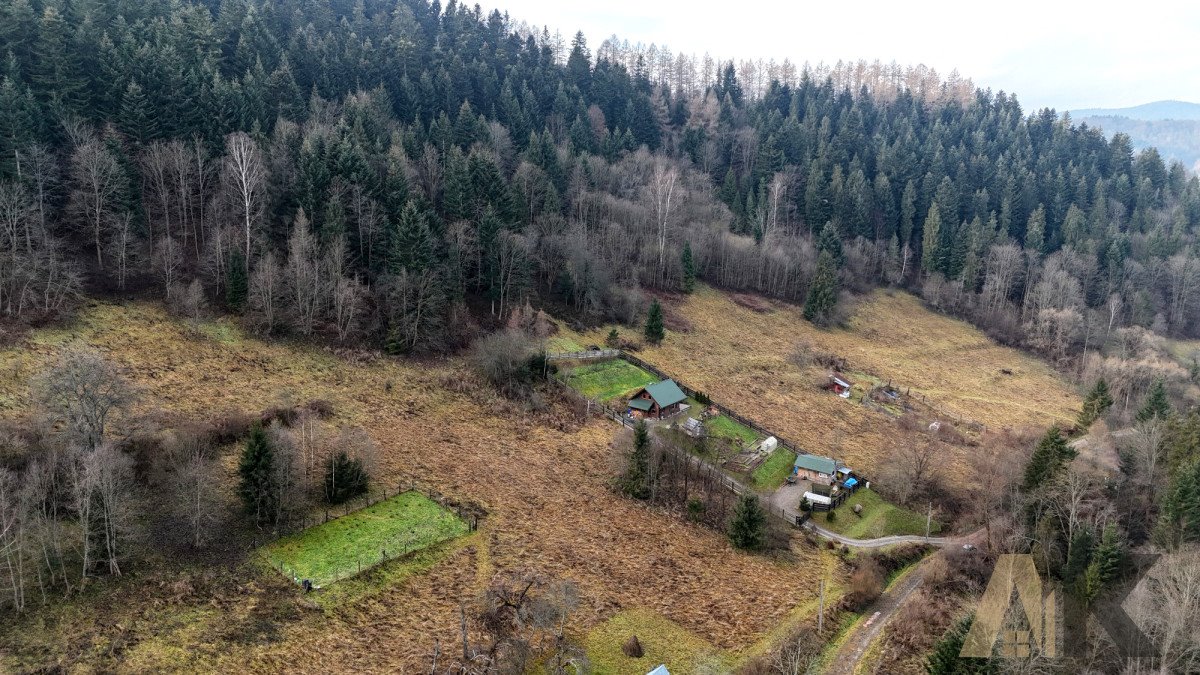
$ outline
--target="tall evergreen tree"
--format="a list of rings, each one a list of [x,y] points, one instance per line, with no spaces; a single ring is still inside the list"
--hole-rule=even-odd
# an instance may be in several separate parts
[[[818,324],[823,324],[829,320],[837,304],[838,290],[837,272],[833,258],[828,252],[823,251],[818,258],[817,269],[810,286],[806,299],[803,312],[805,319]]]
[[[765,547],[766,541],[767,516],[759,501],[758,497],[752,493],[743,494],[735,507],[729,526],[728,536],[734,547],[743,550],[758,551]]]
[[[231,253],[229,263],[226,268],[225,289],[225,297],[227,306],[234,312],[240,312],[245,306],[248,296],[248,277],[245,264],[244,257],[240,250],[235,250]]]
[[[239,494],[246,512],[254,518],[256,523],[260,525],[267,523],[274,517],[278,500],[274,461],[274,452],[264,429],[257,424],[252,427],[244,447],[239,464]]]
[[[1166,395],[1164,381],[1159,377],[1154,382],[1142,407],[1136,415],[1137,422],[1145,422],[1156,419],[1165,421],[1171,416],[1171,407]]]
[[[648,312],[644,330],[645,339],[650,343],[655,345],[660,344],[665,337],[664,319],[662,307],[656,298],[651,304]]]
[[[1114,403],[1105,380],[1102,376],[1085,397],[1078,421],[1078,426],[1085,431],[1097,419],[1103,416]]]
[[[650,487],[649,483],[650,473],[650,440],[648,427],[644,420],[639,420],[634,428],[633,444],[627,459],[625,474],[622,478],[622,491],[628,496],[638,499],[647,499],[650,495]]]
[[[922,245],[922,255],[921,262],[922,270],[929,274],[942,270],[941,231],[941,218],[937,203],[933,202],[930,207],[923,226]]]
[[[682,281],[682,286],[685,293],[691,293],[695,290],[696,280],[696,268],[690,242],[685,242],[681,257]]]
[[[1023,487],[1024,491],[1031,491],[1056,475],[1067,461],[1075,456],[1075,451],[1070,449],[1058,426],[1052,426],[1037,444],[1024,472]]]

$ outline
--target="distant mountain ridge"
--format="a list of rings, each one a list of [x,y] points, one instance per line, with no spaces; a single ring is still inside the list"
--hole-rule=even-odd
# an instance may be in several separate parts
[[[1176,120],[1200,120],[1200,104],[1174,100],[1163,100],[1125,108],[1101,108],[1073,110],[1069,111],[1073,119],[1077,119],[1089,117],[1122,117],[1134,120],[1145,121]]]
[[[1073,122],[1099,128],[1110,138],[1116,133],[1123,133],[1129,136],[1135,149],[1156,147],[1166,160],[1178,160],[1193,171],[1200,171],[1200,104],[1173,100],[1164,100],[1126,108],[1069,110]]]

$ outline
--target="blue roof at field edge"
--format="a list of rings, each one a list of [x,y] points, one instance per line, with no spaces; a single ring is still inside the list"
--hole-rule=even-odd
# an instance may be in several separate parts
[[[646,390],[660,407],[666,407],[684,401],[687,397],[674,381],[669,378],[660,382],[649,385],[645,388]]]

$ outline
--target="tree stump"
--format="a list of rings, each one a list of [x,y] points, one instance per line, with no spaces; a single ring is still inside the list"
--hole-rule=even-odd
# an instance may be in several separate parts
[[[642,646],[636,635],[632,635],[622,646],[622,650],[625,655],[631,658],[641,658],[644,654]]]
[[[861,515],[863,508],[861,504],[856,503],[853,507],[853,512],[857,515]]]

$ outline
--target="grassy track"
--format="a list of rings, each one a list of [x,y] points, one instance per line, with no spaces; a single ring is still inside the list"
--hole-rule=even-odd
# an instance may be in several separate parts
[[[281,562],[299,578],[308,578],[319,584],[327,584],[358,569],[360,562],[364,569],[380,562],[382,550],[390,556],[424,548],[438,542],[466,534],[467,526],[453,514],[418,492],[406,492],[395,497],[272,543],[264,548],[266,555],[277,564]]]
[[[594,398],[606,403],[659,380],[654,375],[622,359],[578,366],[570,370],[567,375],[569,385],[588,398]]]

